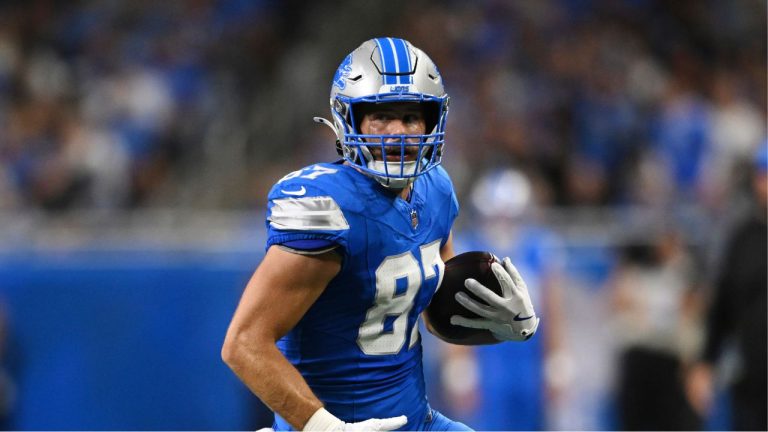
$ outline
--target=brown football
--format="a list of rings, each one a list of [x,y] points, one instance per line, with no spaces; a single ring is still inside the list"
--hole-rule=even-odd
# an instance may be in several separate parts
[[[474,251],[456,255],[445,263],[444,277],[440,286],[425,311],[426,318],[433,334],[447,342],[460,345],[482,345],[500,343],[489,331],[452,325],[449,318],[454,315],[459,315],[469,318],[479,318],[479,316],[463,307],[455,298],[456,293],[462,292],[481,303],[485,303],[466,289],[464,283],[467,278],[475,279],[498,294],[502,296],[501,287],[491,269],[492,262],[499,262],[497,258],[489,252]]]

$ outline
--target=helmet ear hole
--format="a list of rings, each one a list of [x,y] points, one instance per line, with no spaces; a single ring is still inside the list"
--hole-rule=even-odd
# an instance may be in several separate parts
[[[334,108],[342,117],[346,118],[347,114],[347,109],[346,105],[342,103],[337,99],[335,99],[333,105]]]

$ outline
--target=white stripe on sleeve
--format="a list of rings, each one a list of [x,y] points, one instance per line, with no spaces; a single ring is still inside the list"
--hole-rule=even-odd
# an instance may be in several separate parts
[[[328,196],[318,197],[286,198],[273,200],[272,212],[268,218],[272,227],[285,230],[344,230],[349,229],[349,225],[340,208],[333,198]]]

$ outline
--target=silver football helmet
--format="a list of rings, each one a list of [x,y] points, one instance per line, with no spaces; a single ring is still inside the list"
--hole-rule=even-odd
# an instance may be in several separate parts
[[[393,189],[403,189],[419,176],[440,164],[442,158],[449,98],[444,89],[441,76],[436,66],[426,54],[403,39],[393,38],[377,38],[365,42],[345,58],[337,70],[331,87],[330,102],[333,123],[323,118],[315,117],[316,122],[323,123],[332,128],[337,136],[337,150],[346,161],[377,180],[380,184]],[[363,135],[359,129],[362,118],[359,108],[363,104],[380,104],[394,102],[412,102],[422,105],[425,118],[427,135]],[[406,147],[418,147],[417,158],[412,161],[406,160]],[[372,145],[381,149],[381,160],[374,159],[371,149]],[[400,154],[399,161],[389,161],[386,154],[394,151]]]

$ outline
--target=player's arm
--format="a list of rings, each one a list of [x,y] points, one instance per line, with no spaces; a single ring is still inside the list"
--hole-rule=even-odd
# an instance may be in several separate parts
[[[405,416],[382,419],[371,419],[356,423],[345,423],[324,409],[322,403],[314,394],[298,371],[282,354],[276,347],[276,341],[293,328],[322,293],[328,284],[341,269],[341,258],[334,251],[313,255],[306,255],[290,252],[273,245],[247,285],[227,332],[222,350],[222,358],[246,385],[272,410],[277,413],[297,430],[340,431],[395,430],[408,422]]]
[[[286,334],[302,317],[341,268],[341,259],[334,251],[318,255],[302,255],[286,251],[276,246],[272,246],[248,283],[228,329],[222,351],[222,358],[235,373],[269,408],[283,417],[290,424],[301,431],[313,414],[324,406],[313,393],[299,372],[288,361],[276,347],[276,341]]]

